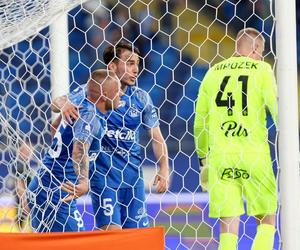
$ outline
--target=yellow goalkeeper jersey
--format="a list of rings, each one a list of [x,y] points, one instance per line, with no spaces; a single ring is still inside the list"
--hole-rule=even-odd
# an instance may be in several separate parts
[[[266,125],[266,108],[268,108],[276,125],[278,117],[277,92],[276,82],[273,71],[271,67],[268,63],[251,59],[247,57],[232,57],[215,65],[206,73],[199,90],[195,116],[194,131],[196,150],[199,157],[203,158],[207,156],[208,152],[215,154],[222,153],[247,153],[251,152],[256,153],[269,153],[268,136]]]

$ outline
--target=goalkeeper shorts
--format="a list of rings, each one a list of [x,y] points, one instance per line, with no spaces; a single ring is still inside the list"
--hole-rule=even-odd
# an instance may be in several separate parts
[[[248,154],[250,153],[242,155],[238,154],[230,154],[210,155],[208,163],[209,165],[209,179],[208,183],[209,187],[209,216],[214,218],[225,217],[232,217],[239,216],[245,213],[244,204],[244,199],[246,200],[247,210],[247,214],[252,216],[261,215],[272,215],[276,213],[277,207],[277,187],[275,178],[272,167],[270,155],[266,154]]]

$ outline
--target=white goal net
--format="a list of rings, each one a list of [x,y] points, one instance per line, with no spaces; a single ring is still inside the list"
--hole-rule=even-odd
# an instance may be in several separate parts
[[[51,167],[44,166],[43,160],[51,145],[52,139],[50,131],[52,119],[51,106],[53,89],[51,74],[52,66],[50,60],[52,50],[49,27],[60,15],[68,15],[68,53],[70,82],[60,85],[70,85],[70,92],[85,84],[94,70],[107,67],[102,55],[106,48],[124,40],[140,50],[140,64],[134,84],[150,96],[158,116],[159,126],[167,146],[170,169],[170,186],[167,192],[158,194],[152,185],[154,177],[159,170],[160,162],[152,148],[152,142],[145,127],[151,126],[142,119],[132,133],[128,134],[125,115],[134,121],[135,113],[125,112],[123,127],[115,128],[114,132],[108,129],[107,137],[113,137],[120,148],[131,139],[133,144],[126,153],[130,155],[135,145],[141,148],[140,156],[142,161],[134,167],[143,169],[143,176],[138,176],[145,181],[145,203],[150,226],[165,226],[166,249],[217,249],[219,238],[219,220],[208,218],[208,193],[202,192],[199,182],[199,167],[194,143],[193,128],[195,109],[199,87],[208,68],[218,62],[233,55],[235,48],[235,36],[240,29],[251,26],[262,32],[266,42],[264,60],[275,66],[274,40],[274,18],[272,1],[266,0],[251,1],[213,0],[163,0],[93,0],[89,1],[39,0],[14,0],[12,1],[0,1],[0,103],[0,232],[34,231],[30,225],[31,217],[27,216],[28,206],[25,191],[30,181],[45,170],[51,177]],[[97,226],[92,202],[94,190],[77,200],[77,209],[75,214],[69,215],[87,230],[97,230]],[[256,232],[256,224],[254,218],[243,215],[241,219],[239,249],[250,249]],[[271,116],[267,116],[267,125],[274,171],[277,177],[276,150],[276,129]],[[60,204],[53,201],[53,186],[44,204],[39,206],[41,213],[46,213],[47,207],[56,207],[58,212]],[[100,202],[105,214],[112,220],[111,207],[117,205],[109,198]],[[44,231],[49,232],[54,222],[45,220]],[[274,249],[279,249],[280,235],[276,230]],[[145,216],[143,208],[133,221],[137,221]],[[68,231],[66,223],[60,221],[61,231]],[[53,181],[59,190],[59,180],[54,176]],[[126,211],[131,201],[121,205]],[[119,182],[126,181],[123,176]]]

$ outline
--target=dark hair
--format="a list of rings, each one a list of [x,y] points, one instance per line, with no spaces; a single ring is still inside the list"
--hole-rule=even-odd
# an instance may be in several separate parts
[[[105,64],[107,65],[111,62],[117,59],[119,59],[123,50],[128,50],[133,52],[139,55],[140,57],[140,53],[139,49],[132,45],[133,44],[125,41],[120,41],[120,42],[113,46],[113,45],[106,47],[103,53],[103,59]]]

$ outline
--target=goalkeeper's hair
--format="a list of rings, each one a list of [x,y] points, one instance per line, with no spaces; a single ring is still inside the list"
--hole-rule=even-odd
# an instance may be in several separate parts
[[[265,40],[263,36],[259,31],[254,28],[252,28],[248,27],[248,28],[243,29],[239,31],[236,37],[237,44],[241,43],[246,39],[255,39],[253,40],[260,39],[264,44]]]
[[[134,44],[122,40],[120,42],[113,46],[113,45],[106,47],[103,53],[103,59],[105,64],[108,65],[109,63],[120,59],[121,54],[124,50],[128,50],[133,52],[140,56],[140,52],[138,48],[134,46],[132,45]]]

